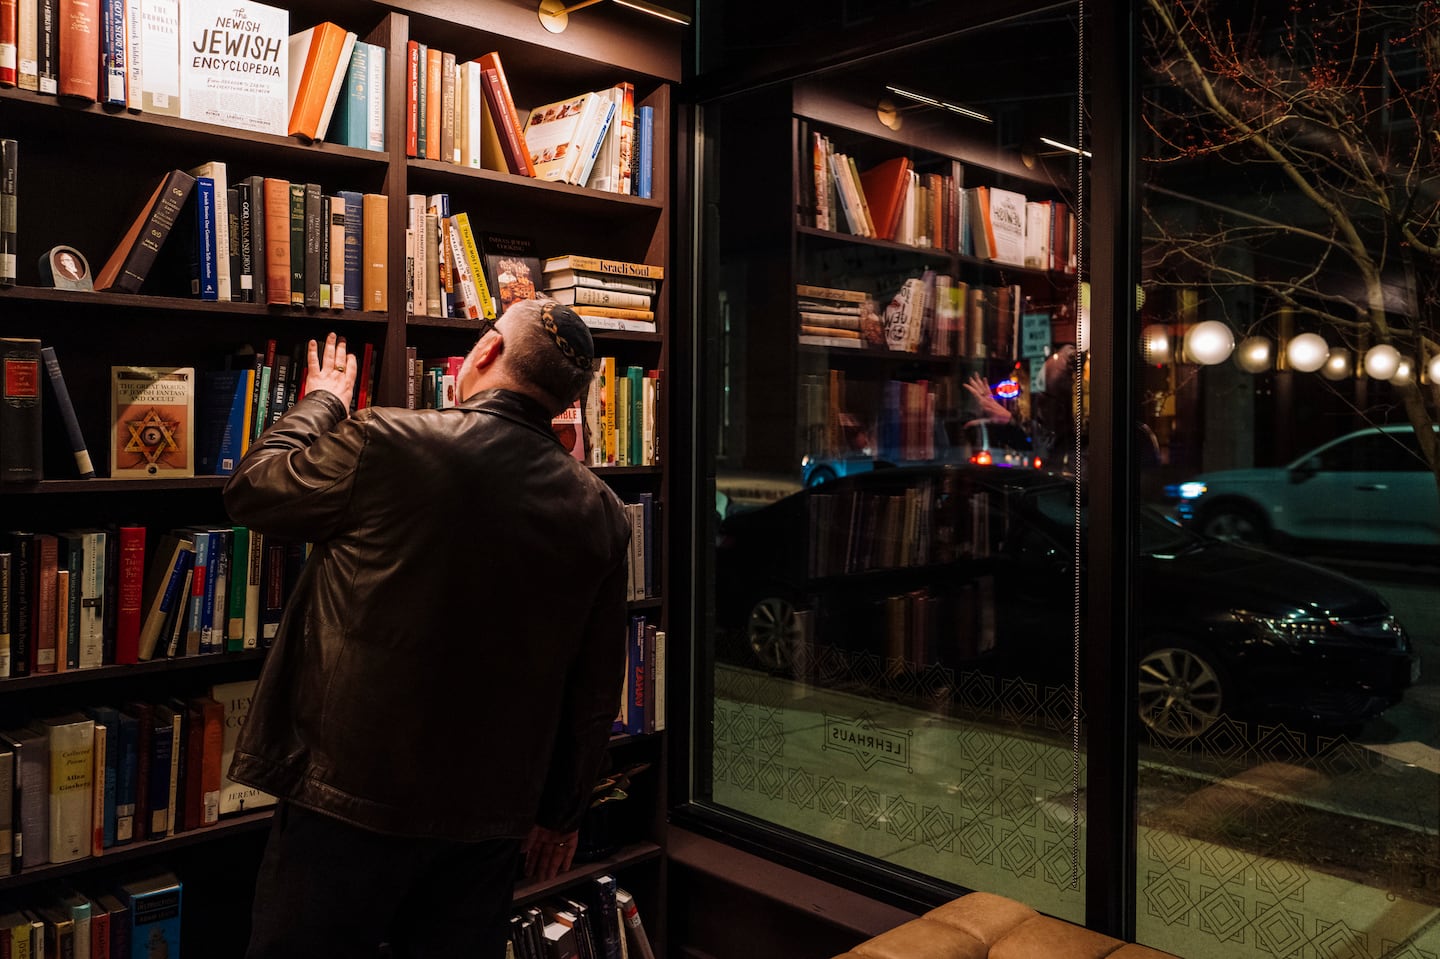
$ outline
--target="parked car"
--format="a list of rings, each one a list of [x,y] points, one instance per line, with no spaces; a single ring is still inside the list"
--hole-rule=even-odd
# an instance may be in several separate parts
[[[1175,514],[1186,524],[1211,537],[1257,545],[1282,545],[1290,541],[1440,547],[1440,501],[1435,478],[1421,454],[1414,429],[1409,424],[1371,428],[1350,433],[1306,453],[1285,467],[1229,470],[1203,474],[1170,488],[1170,495],[1179,502]]]
[[[1071,478],[1035,470],[1009,470],[965,465],[876,470],[809,487],[758,509],[734,514],[720,525],[716,569],[716,623],[734,639],[729,648],[747,664],[786,673],[801,659],[817,663],[825,650],[920,671],[932,664],[1061,685],[1070,682],[1075,487]],[[1419,661],[1404,630],[1379,594],[1357,581],[1294,559],[1196,534],[1148,506],[1139,513],[1137,550],[1140,602],[1134,618],[1140,646],[1139,716],[1153,732],[1175,740],[1197,736],[1226,713],[1334,726],[1354,726],[1393,705],[1418,677]]]

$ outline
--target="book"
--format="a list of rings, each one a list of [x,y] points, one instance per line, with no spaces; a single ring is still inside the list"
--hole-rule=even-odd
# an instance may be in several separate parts
[[[262,200],[257,203],[252,201],[252,209],[260,213],[264,230],[255,234],[264,249],[263,268],[257,263],[257,283],[263,275],[263,302],[272,305],[289,306],[292,302],[291,230],[291,183],[284,179],[265,177],[263,181]]]
[[[179,169],[171,171],[162,178],[93,281],[96,291],[139,292],[164,242],[178,221],[182,210],[194,187],[195,177]]]
[[[17,278],[17,230],[18,142],[13,139],[0,139],[0,286],[13,286]]]
[[[326,93],[324,107],[320,116],[314,139],[323,140],[329,138],[330,129],[333,122],[334,113],[343,90],[348,67],[358,41],[355,33],[347,31],[335,67],[331,72],[329,89]]]
[[[18,48],[17,44],[18,22],[17,0],[0,0],[0,87],[16,87],[18,78],[17,67]]]
[[[36,483],[44,478],[42,441],[41,340],[25,337],[0,337],[0,484]]]
[[[531,177],[537,175],[498,52],[492,52],[478,58],[482,71],[482,95],[496,127],[500,145],[509,173]]]
[[[118,889],[118,897],[130,914],[129,935],[134,957],[164,956],[176,959],[182,954],[180,941],[183,885],[173,873],[162,873],[122,884]]]
[[[625,935],[630,954],[637,959],[655,959],[653,951],[633,897],[628,891],[617,887],[615,894],[618,910],[624,923]]]
[[[61,422],[65,423],[65,432],[71,442],[71,450],[75,456],[75,467],[82,479],[94,478],[95,472],[79,421],[75,415],[75,407],[71,399],[71,392],[65,383],[65,375],[60,370],[60,359],[55,353],[55,347],[40,347],[40,357],[45,363],[45,371],[49,378],[50,393],[55,399],[55,408],[59,410]]]
[[[1026,222],[1025,197],[1017,192],[991,187],[988,191],[988,220],[989,236],[993,238],[993,248],[990,255],[995,261],[1016,265],[1023,265],[1025,256],[1025,226]]]
[[[112,478],[190,477],[195,475],[194,450],[194,423],[195,381],[194,369],[189,367],[176,368],[121,366],[111,368]]]
[[[187,537],[167,534],[160,542],[147,570],[144,588],[144,617],[137,643],[137,661],[146,661],[154,657],[167,621],[183,607],[186,594],[184,587],[194,556],[194,541]]]
[[[117,577],[114,651],[114,663],[119,666],[139,662],[138,652],[141,625],[143,614],[146,528],[142,526],[121,526],[118,531]]]
[[[548,258],[543,261],[542,273],[546,275],[566,271],[632,278],[655,280],[663,279],[665,269],[661,266],[573,254],[567,254]]]
[[[386,244],[388,233],[388,199],[383,194],[363,194],[361,239],[362,245],[362,267],[361,284],[363,309],[372,312],[385,312],[388,308],[388,278]]]
[[[233,288],[237,281],[232,276],[230,251],[232,246],[230,207],[230,187],[226,164],[221,161],[210,161],[186,171],[198,179],[208,178],[213,184],[213,213],[209,214],[209,225],[213,232],[213,249],[209,250],[214,263],[215,296],[211,297],[200,295],[202,299],[215,299],[223,302],[233,300]]]
[[[523,137],[535,178],[547,181],[576,182],[571,178],[575,167],[575,158],[584,148],[583,136],[588,114],[594,112],[599,94],[588,92],[572,97],[537,106],[530,111],[523,128]]]
[[[225,0],[184,0],[179,4],[178,75],[181,117],[235,129],[286,136],[287,102],[290,68],[285,52],[289,29],[289,13],[285,9],[257,2],[247,2],[241,7]],[[143,49],[146,76],[156,64],[149,47]]]
[[[878,164],[860,175],[860,181],[875,224],[876,236],[886,239],[894,239],[898,227],[902,201],[909,186],[912,164],[908,157],[896,157]]]
[[[496,301],[493,310],[496,315],[501,315],[519,300],[537,298],[537,286],[540,281],[540,260],[530,237],[486,232],[479,235],[478,240],[483,262],[485,276],[489,281],[489,291]]]
[[[55,69],[59,95],[92,101],[100,99],[99,86],[99,74],[101,41],[101,0],[55,0],[53,25],[58,41],[58,65]]]
[[[632,293],[653,297],[658,287],[658,280],[581,270],[559,269],[542,272],[543,287],[549,292],[576,287],[583,287]]]
[[[94,722],[96,731],[95,776],[98,785],[97,794],[100,800],[96,805],[94,818],[96,822],[101,849],[113,847],[116,841],[116,806],[120,758],[123,751],[119,711],[111,706],[89,707],[84,711]],[[102,755],[99,745],[102,735],[105,743]],[[95,851],[94,855],[100,855],[101,851]]]
[[[36,0],[18,0],[17,54],[18,72],[17,85],[19,89],[39,92],[38,64],[39,58],[38,39],[40,35],[39,8]]]
[[[87,857],[91,854],[92,828],[94,721],[78,713],[43,719],[37,728],[44,732],[48,758],[49,777],[47,795],[48,823],[48,862],[61,863]]]
[[[17,748],[8,738],[0,733],[0,877],[14,874],[18,867],[16,857],[15,828],[18,810],[16,804],[19,794],[16,764]],[[0,926],[0,944],[3,944],[4,929]]]
[[[141,6],[140,19],[141,28],[140,43],[143,58],[141,108],[143,112],[177,117],[181,115],[180,49],[180,0],[139,0]]]
[[[126,44],[127,12],[125,0],[100,0],[101,20],[100,41],[99,88],[98,99],[107,105],[124,106],[128,103],[127,85],[129,76]]]
[[[197,438],[196,475],[230,475],[249,448],[250,401],[253,390],[254,369],[234,369],[202,372],[197,407]]]
[[[209,697],[219,703],[223,710],[223,732],[220,765],[222,772],[219,800],[219,815],[224,815],[250,811],[274,805],[275,798],[250,786],[230,781],[228,774],[239,735],[249,711],[257,684],[255,679],[215,685],[210,688]]]
[[[190,203],[193,216],[191,243],[190,295],[203,301],[219,301],[216,230],[217,222],[215,183],[209,176],[197,176]]]
[[[624,309],[650,310],[653,298],[651,294],[611,290],[588,286],[573,286],[548,291],[548,295],[558,303],[577,306],[606,306]]]
[[[636,195],[642,198],[651,198],[653,191],[654,169],[654,108],[650,106],[642,106],[637,109],[637,149],[637,182]]]

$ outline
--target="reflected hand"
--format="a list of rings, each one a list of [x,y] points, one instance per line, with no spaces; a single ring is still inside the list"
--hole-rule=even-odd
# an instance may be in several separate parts
[[[983,416],[965,423],[966,427],[985,422],[1001,424],[1009,423],[1012,419],[1012,413],[995,399],[986,380],[979,373],[972,373],[969,379],[962,385],[977,401]]]

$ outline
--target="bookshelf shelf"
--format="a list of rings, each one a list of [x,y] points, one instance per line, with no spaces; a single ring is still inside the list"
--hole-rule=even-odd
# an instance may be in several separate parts
[[[248,650],[241,652],[154,660],[135,664],[102,666],[98,668],[4,678],[0,678],[0,695],[26,690],[66,685],[84,684],[115,680],[128,680],[140,676],[172,672],[191,671],[252,663],[263,659],[265,650]]]
[[[418,184],[426,187],[423,192],[440,191],[451,188],[482,191],[497,201],[522,204],[537,210],[562,211],[567,215],[594,216],[659,215],[665,208],[663,200],[599,191],[564,183],[551,182],[483,169],[475,169],[435,160],[408,159],[407,164],[412,187]]]
[[[572,869],[545,882],[528,882],[516,886],[513,899],[513,906],[527,905],[543,899],[559,891],[594,877],[622,868],[660,858],[662,851],[661,846],[647,842],[643,842],[624,847],[613,855],[600,860],[577,865]]]
[[[932,247],[918,247],[890,240],[867,237],[797,224],[794,229],[798,235],[834,242],[889,250],[927,259],[982,268],[1000,273],[1045,278],[1053,282],[1074,282],[1073,274],[1005,263],[952,252]]]
[[[16,109],[36,112],[33,121],[73,130],[83,123],[98,140],[112,141],[119,137],[164,144],[167,154],[178,147],[203,147],[211,152],[233,152],[247,157],[284,155],[313,160],[333,169],[339,166],[382,169],[388,161],[388,154],[379,151],[365,150],[319,141],[309,145],[297,139],[231,128],[150,113],[132,113],[126,110],[11,88],[0,89],[0,101]],[[157,157],[157,171],[165,163]]]
[[[658,597],[651,597],[651,598],[632,600],[628,602],[628,607],[633,610],[662,608],[663,604],[663,600]]]
[[[221,489],[225,484],[229,476],[200,476],[195,477],[172,479],[115,479],[105,478],[58,480],[48,480],[28,486],[5,486],[3,492],[7,494],[56,494],[142,492],[185,490]]]
[[[111,847],[101,857],[89,857],[65,863],[39,865],[9,876],[0,877],[0,892],[104,867],[132,862],[202,842],[259,831],[269,825],[273,812],[267,809],[223,820],[214,825],[184,832],[158,839],[135,842],[122,846]]]
[[[467,318],[427,316],[409,314],[407,318],[407,327],[418,328],[477,331],[480,325],[479,321]],[[625,341],[629,342],[660,343],[665,339],[660,333],[591,329],[592,338],[597,342],[612,342]]]
[[[382,326],[389,321],[385,313],[343,310],[300,309],[252,303],[205,301],[154,295],[64,290],[30,286],[16,286],[0,290],[0,302],[7,300],[25,301],[40,304],[62,304],[88,308],[99,307],[154,312],[214,314],[311,321],[319,324],[363,324]],[[92,263],[92,269],[97,269],[99,265]]]
[[[657,466],[605,466],[592,468],[595,473],[602,476],[639,476],[658,475],[662,474],[662,468]]]

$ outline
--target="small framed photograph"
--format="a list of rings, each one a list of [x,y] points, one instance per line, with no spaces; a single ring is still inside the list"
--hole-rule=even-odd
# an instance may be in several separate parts
[[[80,252],[72,247],[61,245],[53,248],[40,259],[40,273],[42,281],[58,289],[85,290],[93,290],[93,280],[88,262]]]

